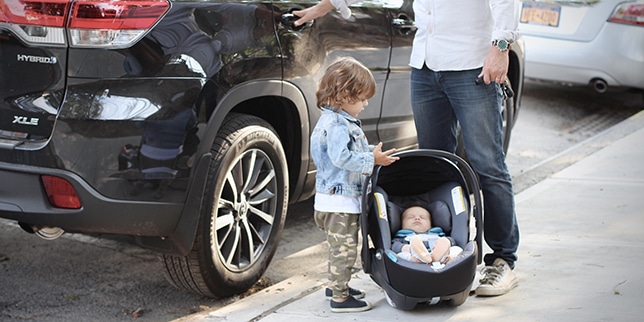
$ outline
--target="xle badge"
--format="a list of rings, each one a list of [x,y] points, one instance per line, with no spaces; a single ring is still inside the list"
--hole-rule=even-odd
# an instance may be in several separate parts
[[[23,116],[14,116],[14,120],[13,120],[12,124],[33,125],[35,126],[38,125],[39,119],[37,118],[30,118]]]

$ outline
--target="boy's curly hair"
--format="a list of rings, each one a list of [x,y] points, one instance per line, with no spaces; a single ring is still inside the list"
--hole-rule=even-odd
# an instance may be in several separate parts
[[[343,57],[338,59],[328,66],[319,84],[316,94],[318,107],[327,106],[333,106],[335,111],[339,110],[341,103],[346,100],[349,103],[354,103],[360,100],[371,98],[375,95],[376,87],[375,80],[369,69],[357,60],[351,57]]]

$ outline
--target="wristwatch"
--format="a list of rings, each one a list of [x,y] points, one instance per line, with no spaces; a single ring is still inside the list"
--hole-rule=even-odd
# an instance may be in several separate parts
[[[492,44],[502,52],[506,51],[510,49],[510,43],[508,40],[502,39],[497,39],[492,42]]]

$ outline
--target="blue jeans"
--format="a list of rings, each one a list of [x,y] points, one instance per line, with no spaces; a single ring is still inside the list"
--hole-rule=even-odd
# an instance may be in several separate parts
[[[503,258],[512,269],[517,259],[516,253],[519,241],[519,232],[516,218],[512,180],[506,165],[502,139],[502,100],[500,86],[495,83],[476,85],[475,80],[482,69],[459,71],[447,71],[435,72],[424,66],[421,70],[412,68],[411,79],[411,101],[418,138],[419,148],[442,150],[455,153],[457,144],[457,124],[460,124],[464,145],[469,163],[478,175],[483,194],[484,204],[484,239],[493,252],[484,256],[485,265],[491,265],[496,258]]]

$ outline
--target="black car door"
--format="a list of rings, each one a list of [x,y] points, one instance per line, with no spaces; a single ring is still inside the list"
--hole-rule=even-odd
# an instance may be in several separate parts
[[[377,127],[381,114],[382,100],[389,70],[389,64],[391,49],[391,27],[390,16],[381,1],[364,1],[351,7],[352,13],[350,19],[344,19],[334,10],[301,28],[293,28],[283,24],[278,27],[278,31],[284,63],[284,79],[302,89],[303,93],[315,94],[317,84],[325,69],[334,59],[343,56],[351,56],[362,62],[372,71],[377,83],[377,91],[374,97],[369,100],[369,105],[359,115],[369,142],[374,144],[381,140]],[[298,1],[290,2],[273,1],[274,7],[286,13],[294,9],[300,9],[314,5],[318,1]],[[305,98],[309,107],[311,130],[320,114],[316,109],[316,98],[312,94]]]

